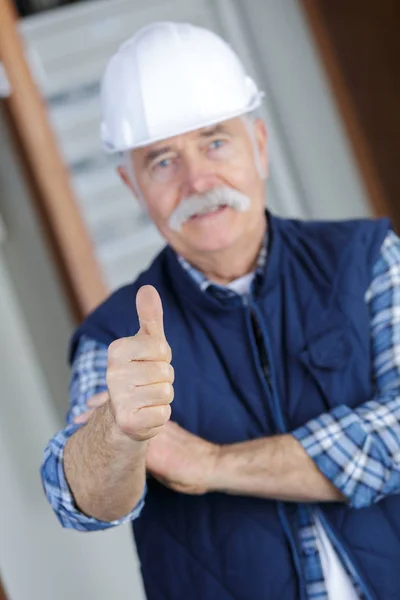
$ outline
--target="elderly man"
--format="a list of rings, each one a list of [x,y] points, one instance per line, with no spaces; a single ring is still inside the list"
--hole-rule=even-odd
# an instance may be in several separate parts
[[[400,598],[400,345],[400,243],[387,221],[307,222],[279,219],[264,211],[265,181],[268,171],[265,125],[251,113],[261,104],[261,94],[228,45],[211,32],[185,24],[157,23],[138,32],[110,61],[102,83],[102,138],[107,151],[121,153],[119,172],[167,241],[167,246],[139,278],[111,295],[77,330],[71,343],[71,407],[66,428],[52,439],[45,452],[41,473],[47,495],[63,526],[92,532],[132,521],[148,600],[317,600],[394,600]]]

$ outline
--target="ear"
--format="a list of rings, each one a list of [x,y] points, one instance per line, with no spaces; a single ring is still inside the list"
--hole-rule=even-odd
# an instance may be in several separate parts
[[[125,166],[120,165],[116,169],[124,184],[131,190],[134,195],[136,195],[136,191],[135,190],[128,174]]]
[[[124,183],[130,190],[139,203],[143,210],[147,213],[147,208],[146,203],[142,194],[130,177],[127,168],[123,165],[119,165],[116,170]]]
[[[258,118],[255,123],[255,132],[256,142],[258,147],[261,165],[266,178],[268,178],[269,174],[268,145],[267,147],[268,134],[264,120],[260,118]]]

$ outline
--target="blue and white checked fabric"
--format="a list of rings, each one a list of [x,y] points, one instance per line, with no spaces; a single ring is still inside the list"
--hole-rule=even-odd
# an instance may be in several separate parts
[[[348,499],[350,505],[357,508],[370,505],[385,496],[400,492],[400,241],[393,232],[389,232],[382,246],[380,255],[373,269],[372,280],[365,299],[369,307],[371,318],[371,341],[373,354],[372,375],[376,390],[376,397],[353,410],[343,405],[310,421],[293,433],[324,474]],[[138,516],[143,505],[144,497],[134,510],[121,520],[109,524],[85,516],[76,509],[63,472],[62,461],[64,445],[79,426],[71,425],[73,417],[85,411],[87,400],[96,393],[106,390],[107,347],[91,339],[82,338],[72,367],[70,391],[70,409],[68,415],[68,426],[52,439],[45,451],[41,472],[44,488],[49,501],[64,526],[82,530],[103,529],[132,520]],[[318,548],[313,509],[309,504],[298,504],[297,517],[302,553],[302,562],[309,600],[328,600]],[[180,263],[193,277],[200,287],[210,293],[218,287],[219,293],[223,288],[209,282],[182,258]],[[267,259],[266,240],[256,267],[256,278],[261,277]],[[348,573],[361,599],[362,594],[352,576]]]

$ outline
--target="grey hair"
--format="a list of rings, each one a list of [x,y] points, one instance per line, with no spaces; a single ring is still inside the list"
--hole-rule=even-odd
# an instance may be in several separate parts
[[[134,169],[131,150],[126,150],[120,153],[119,158],[120,158],[119,165],[125,169],[134,190],[134,193],[142,208],[144,210],[147,212],[147,205],[145,201],[144,197],[137,182]]]
[[[261,118],[257,112],[253,110],[253,112],[242,115],[241,118],[246,128],[252,143],[254,155],[255,165],[259,175],[262,180],[266,179],[266,174],[261,162],[261,157],[259,148],[257,142],[255,132],[255,126],[258,119]]]

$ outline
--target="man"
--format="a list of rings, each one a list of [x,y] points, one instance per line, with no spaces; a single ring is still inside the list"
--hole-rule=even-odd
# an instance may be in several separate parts
[[[157,23],[138,32],[110,61],[102,83],[102,139],[108,151],[121,153],[120,175],[140,201],[168,243],[165,249],[135,282],[117,291],[89,316],[74,335],[71,346],[71,408],[66,429],[56,435],[46,449],[42,470],[45,491],[62,524],[82,531],[99,530],[132,521],[148,600],[226,599],[255,600],[335,599],[393,600],[400,598],[400,400],[399,303],[400,243],[386,220],[312,223],[278,219],[264,210],[265,182],[268,171],[265,125],[251,114],[260,104],[262,96],[229,46],[211,32],[185,24]]]

